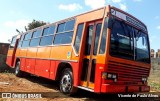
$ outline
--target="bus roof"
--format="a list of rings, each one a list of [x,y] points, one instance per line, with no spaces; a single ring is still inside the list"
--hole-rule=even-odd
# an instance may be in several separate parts
[[[147,29],[146,25],[138,19],[132,15],[113,6],[109,5],[94,10],[92,10],[79,14],[75,16],[70,17],[62,20],[60,20],[53,23],[51,23],[33,29],[35,29],[27,30],[26,32],[20,34],[21,35],[31,31],[33,31],[41,28],[46,27],[51,25],[56,25],[57,23],[64,22],[68,20],[75,19],[77,16],[81,16],[81,15],[87,14],[87,13],[94,12],[94,11],[100,10],[100,9],[107,9],[108,7],[109,9],[114,9],[125,14],[136,20],[136,21],[140,22],[142,25],[145,26],[145,28]],[[110,11],[110,10],[109,10]],[[111,13],[111,12],[110,13]]]

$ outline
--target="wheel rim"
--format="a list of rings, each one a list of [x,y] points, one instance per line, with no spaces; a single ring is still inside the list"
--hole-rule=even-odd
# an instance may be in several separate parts
[[[66,93],[69,92],[70,92],[72,86],[71,77],[69,74],[66,74],[62,77],[61,82],[61,87],[62,91]]]

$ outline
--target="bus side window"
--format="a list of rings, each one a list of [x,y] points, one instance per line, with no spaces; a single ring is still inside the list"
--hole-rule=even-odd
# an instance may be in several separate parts
[[[51,25],[51,26],[44,28],[43,31],[42,36],[40,42],[40,46],[52,45],[53,40],[53,36],[55,28],[55,25]]]
[[[40,38],[33,38],[30,42],[30,47],[34,47],[39,45],[39,42]]]
[[[58,25],[57,33],[62,32],[64,31],[65,23],[62,23]]]
[[[29,45],[30,47],[34,47],[39,45],[40,35],[41,37],[41,31],[43,31],[39,29],[35,31],[34,30],[32,37],[32,38]]]
[[[26,34],[25,35],[24,39],[22,43],[22,47],[29,47],[30,39],[31,41],[32,33],[30,32]]]
[[[24,40],[28,40],[31,39],[32,33],[27,33],[25,36]]]
[[[40,42],[40,46],[51,45],[52,45],[53,39],[53,35],[49,35],[51,36],[46,36],[42,37]]]
[[[75,40],[74,45],[76,52],[79,53],[79,51],[81,40],[83,28],[84,24],[79,24],[78,27]]]
[[[10,48],[14,48],[15,47],[16,39],[17,36],[14,36],[12,39],[10,46]]]
[[[73,33],[74,29],[75,19],[72,20],[58,24],[57,31],[56,31],[54,40],[53,44],[70,44],[72,41]]]
[[[18,47],[19,49],[22,45],[22,41],[24,40],[24,34],[22,34],[20,39],[18,43]]]
[[[53,35],[54,34],[55,26],[53,25],[49,27],[43,29],[43,32],[42,36]]]
[[[33,37],[31,38],[36,38],[41,36],[41,30],[37,30],[33,32]]]
[[[71,20],[71,21],[66,22],[65,29],[65,31],[73,30],[74,28],[75,20]]]
[[[73,32],[73,31],[64,33],[57,34],[55,35],[54,44],[70,44],[72,42]]]

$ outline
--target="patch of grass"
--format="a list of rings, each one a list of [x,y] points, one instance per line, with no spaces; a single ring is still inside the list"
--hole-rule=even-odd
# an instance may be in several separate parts
[[[9,76],[11,76],[15,74],[13,73],[6,73],[8,72],[4,73],[5,74]]]
[[[151,87],[159,91],[160,91],[160,84],[159,83],[151,82],[149,83],[150,87]]]

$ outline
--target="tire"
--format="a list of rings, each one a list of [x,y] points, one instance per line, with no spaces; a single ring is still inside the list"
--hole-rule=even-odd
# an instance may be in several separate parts
[[[22,77],[23,74],[21,70],[20,69],[20,62],[19,60],[16,64],[15,71],[15,75],[18,77]]]
[[[76,94],[77,90],[77,88],[73,86],[73,74],[70,68],[66,68],[66,70],[65,68],[60,79],[60,86],[59,84],[60,88],[60,92],[61,92],[67,95],[71,95],[69,96]]]

